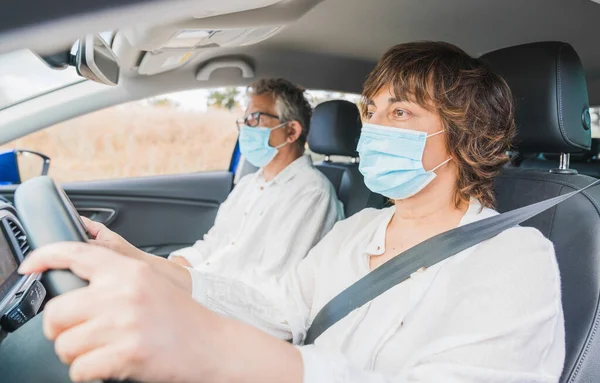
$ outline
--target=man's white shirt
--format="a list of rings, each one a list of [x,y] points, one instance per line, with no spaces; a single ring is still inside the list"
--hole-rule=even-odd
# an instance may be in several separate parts
[[[252,274],[262,277],[279,277],[302,260],[313,246],[330,230],[336,222],[344,218],[342,204],[337,198],[335,190],[329,180],[314,167],[309,156],[302,156],[288,166],[269,182],[264,179],[262,169],[241,179],[229,196],[219,209],[214,225],[205,236],[191,247],[174,251],[171,256],[183,256],[195,269],[236,278]]]

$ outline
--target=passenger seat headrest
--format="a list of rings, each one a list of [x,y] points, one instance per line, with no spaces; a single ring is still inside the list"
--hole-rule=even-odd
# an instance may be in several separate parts
[[[353,102],[342,100],[334,100],[321,103],[314,109],[309,133],[307,141],[311,150],[316,153],[329,156],[333,155],[355,157],[359,156],[356,149],[362,127],[360,113],[357,106]]]
[[[585,73],[578,55],[569,44],[560,42],[541,42],[521,45],[498,50],[482,55],[481,59],[489,64],[496,72],[504,77],[510,87],[515,100],[516,109],[515,118],[517,129],[516,148],[520,152],[574,153],[589,150],[591,143],[591,122]]]

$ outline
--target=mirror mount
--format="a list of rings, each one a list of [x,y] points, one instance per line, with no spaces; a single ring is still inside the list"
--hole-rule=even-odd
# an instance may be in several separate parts
[[[65,51],[61,51],[51,55],[38,56],[43,62],[51,68],[55,70],[63,70],[69,67],[69,65],[74,65],[74,59],[69,50]]]
[[[61,51],[51,55],[37,55],[41,60],[52,69],[58,70],[62,70],[71,66],[75,67],[78,75],[89,80],[110,86],[114,86],[118,84],[120,72],[120,68],[117,57],[107,42],[101,35],[97,34],[89,34],[76,42],[78,48],[73,53],[73,49]]]

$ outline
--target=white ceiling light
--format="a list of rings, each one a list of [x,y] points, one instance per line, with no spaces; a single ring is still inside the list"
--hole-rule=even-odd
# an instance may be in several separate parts
[[[284,0],[231,0],[223,1],[205,0],[207,6],[200,11],[194,12],[193,17],[198,19],[237,12],[241,12],[265,7],[282,2]]]
[[[214,31],[204,30],[183,30],[176,34],[163,45],[164,48],[182,48],[193,47],[199,45],[202,41],[211,36]]]

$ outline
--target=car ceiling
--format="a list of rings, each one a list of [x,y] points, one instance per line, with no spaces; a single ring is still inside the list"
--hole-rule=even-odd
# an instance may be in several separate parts
[[[205,61],[213,57],[239,55],[250,58],[256,65],[258,74],[287,76],[302,82],[307,87],[360,92],[360,84],[368,71],[388,48],[395,44],[419,40],[440,40],[455,44],[475,56],[503,47],[537,41],[563,41],[572,44],[581,56],[588,78],[592,103],[600,105],[600,49],[596,48],[600,34],[596,31],[600,16],[600,5],[590,0],[347,0],[328,0],[320,1],[296,0],[297,3],[312,3],[314,7],[296,21],[291,23],[278,34],[256,45],[245,47],[210,50],[198,57],[194,63],[181,70],[195,69]],[[277,24],[277,15],[260,17],[262,10],[252,11],[241,18],[246,24],[255,19],[257,24]],[[197,23],[198,27],[219,25],[221,21],[230,22],[226,17]],[[326,78],[339,75],[359,77],[359,81],[331,81]],[[287,56],[293,56],[296,65],[287,62]],[[227,76],[222,76],[221,80],[227,82]]]
[[[600,74],[600,55],[598,26],[600,22],[600,5],[588,0],[385,0],[326,0],[284,31],[267,41],[265,45],[284,47],[295,50],[317,52],[376,61],[391,45],[418,40],[443,40],[457,45],[473,55],[478,56],[489,51],[513,45],[537,41],[563,41],[572,44],[581,57],[591,86],[598,81]],[[600,104],[600,93],[593,92],[594,103]]]
[[[170,72],[152,76],[138,76],[136,69],[141,53],[124,43],[119,56],[124,66],[122,84],[116,89],[107,90],[104,97],[82,99],[80,103],[70,103],[69,111],[51,114],[54,121],[44,120],[45,125],[109,105],[111,101],[118,102],[162,93],[193,88],[247,84],[251,79],[243,79],[237,69],[226,69],[215,72],[209,81],[199,83],[195,78],[196,71],[208,60],[218,57],[238,57],[250,62],[255,69],[255,77],[279,76],[287,78],[308,88],[360,92],[363,80],[380,56],[392,45],[404,42],[420,40],[441,40],[455,44],[475,56],[503,47],[537,41],[563,41],[572,44],[581,57],[587,74],[591,105],[600,105],[600,51],[597,47],[599,37],[596,26],[600,20],[600,5],[590,0],[304,0],[284,0],[281,4],[240,13],[193,20],[193,26],[199,28],[270,25],[286,24],[281,32],[260,43],[251,46],[206,49],[184,66]],[[146,2],[164,8],[159,13],[146,12],[146,24],[190,25],[189,9],[194,3],[196,10],[209,0],[165,1]],[[119,21],[123,26],[134,25],[139,19],[139,13],[121,14]],[[23,121],[21,132],[38,129],[42,119]],[[0,134],[0,141],[18,136],[15,132],[6,135]],[[165,3],[173,4],[172,9],[164,13]],[[117,27],[111,18],[106,26]],[[30,39],[26,43],[34,46],[38,42]],[[3,41],[0,33],[0,51]],[[0,133],[4,129],[0,122]]]
[[[456,44],[471,54],[476,55],[507,46],[536,41],[551,40],[565,41],[573,45],[580,55],[590,78],[600,77],[600,50],[596,48],[598,37],[596,30],[600,17],[600,5],[590,0],[358,0],[287,0],[283,2],[311,4],[314,8],[291,24],[280,33],[256,46],[265,49],[285,49],[291,51],[323,53],[329,55],[355,58],[375,62],[386,49],[395,44],[418,40],[442,40]],[[34,2],[40,5],[52,3],[52,9],[39,13],[49,17],[61,17],[60,12],[83,12],[77,1],[58,1],[54,2]],[[10,17],[0,17],[2,24],[1,33],[12,27],[17,28],[19,21],[26,24],[27,20],[19,18],[18,1],[7,6],[15,9],[7,13]],[[149,1],[123,1],[103,0],[94,2],[94,6],[87,11],[116,6],[120,3],[124,6],[139,3],[153,3]],[[262,10],[248,12],[250,18]],[[268,23],[269,19],[256,18],[261,23]]]
[[[418,40],[442,40],[456,44],[470,53],[476,55],[507,46],[542,40],[558,40],[571,43],[591,68],[600,67],[600,52],[597,48],[598,39],[597,26],[600,21],[600,5],[589,0],[374,0],[367,1],[354,0],[326,0],[317,6],[293,25],[264,44],[283,45],[300,50],[316,51],[373,60],[377,60],[386,49],[395,44]]]

